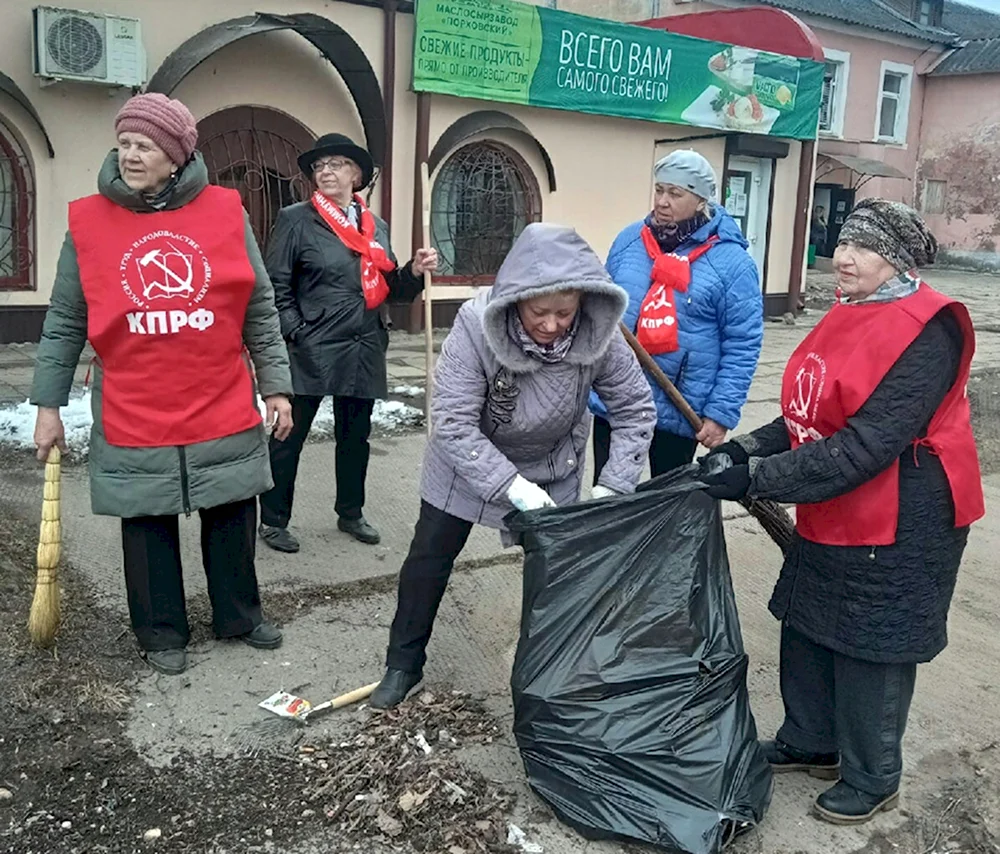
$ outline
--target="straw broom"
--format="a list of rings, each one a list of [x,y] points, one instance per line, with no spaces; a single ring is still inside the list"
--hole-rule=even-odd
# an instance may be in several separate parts
[[[761,525],[769,536],[779,547],[783,554],[787,553],[791,543],[794,531],[794,524],[786,510],[777,503],[768,499],[755,499],[746,496],[738,501]],[[702,428],[702,420],[683,396],[632,333],[624,324],[619,324],[622,333],[646,372],[650,374],[689,423],[696,432]]]
[[[60,624],[60,590],[58,582],[58,567],[61,549],[60,498],[61,455],[58,447],[52,446],[46,462],[42,512],[42,517],[37,555],[37,574],[35,591],[28,622],[28,629],[32,641],[36,646],[47,648],[54,643]]]

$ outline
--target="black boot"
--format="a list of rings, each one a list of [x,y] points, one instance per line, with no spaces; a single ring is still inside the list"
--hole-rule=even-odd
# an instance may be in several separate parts
[[[252,647],[259,649],[275,649],[281,646],[283,637],[281,631],[275,626],[268,622],[264,621],[259,624],[250,632],[240,637],[243,642]]]
[[[297,553],[300,549],[300,545],[298,541],[286,528],[261,524],[259,529],[259,533],[266,545],[275,550],[287,553]]]
[[[380,533],[362,517],[355,519],[346,519],[342,517],[338,521],[338,526],[339,530],[348,534],[364,544],[375,545],[380,543]]]
[[[820,754],[812,754],[800,751],[779,740],[760,742],[761,748],[774,773],[783,773],[799,771],[806,772],[811,776],[818,779],[831,780],[839,779],[840,762],[838,753]]]
[[[885,795],[873,795],[859,790],[840,780],[836,785],[819,796],[815,805],[818,816],[831,824],[847,825],[867,822],[880,812],[895,809],[898,805],[899,796],[898,791]]]
[[[166,675],[178,675],[184,672],[187,666],[187,654],[185,649],[181,648],[145,651],[146,662],[155,670]]]
[[[372,708],[388,709],[400,704],[412,690],[419,685],[422,680],[422,673],[411,673],[393,668],[389,668],[371,697],[369,704]]]

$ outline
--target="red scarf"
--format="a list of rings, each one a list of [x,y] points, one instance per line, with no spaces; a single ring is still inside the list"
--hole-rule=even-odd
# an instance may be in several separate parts
[[[360,255],[361,280],[366,307],[370,311],[378,308],[386,299],[390,292],[384,274],[396,269],[396,264],[389,257],[385,249],[374,239],[375,229],[374,217],[364,204],[359,194],[353,197],[360,210],[360,228],[355,228],[340,208],[317,190],[312,197],[312,203],[324,221],[346,246]]]
[[[654,356],[676,351],[679,347],[677,318],[674,291],[686,292],[691,278],[690,265],[719,239],[714,235],[705,243],[692,250],[686,257],[671,253],[666,253],[662,250],[648,225],[644,225],[641,232],[643,243],[650,258],[654,261],[651,273],[651,286],[641,305],[637,327],[637,339],[647,352]]]

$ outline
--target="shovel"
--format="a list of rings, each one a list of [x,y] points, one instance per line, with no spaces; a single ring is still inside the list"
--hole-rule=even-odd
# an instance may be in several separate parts
[[[313,716],[338,709],[366,699],[371,695],[380,683],[376,682],[340,695],[318,705],[313,706],[308,700],[283,691],[278,692],[258,704],[262,708],[284,718],[293,720],[303,725]]]

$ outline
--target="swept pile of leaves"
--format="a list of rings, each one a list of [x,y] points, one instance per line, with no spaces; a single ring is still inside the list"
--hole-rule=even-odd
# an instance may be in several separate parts
[[[307,797],[325,817],[332,828],[355,837],[407,844],[417,851],[438,854],[487,854],[516,850],[507,844],[507,821],[515,796],[461,764],[455,754],[462,747],[491,742],[501,734],[497,724],[482,706],[463,693],[436,694],[426,691],[413,700],[386,712],[373,712],[352,740],[326,746],[309,745],[299,748],[303,760],[317,766],[324,773],[314,779]]]

